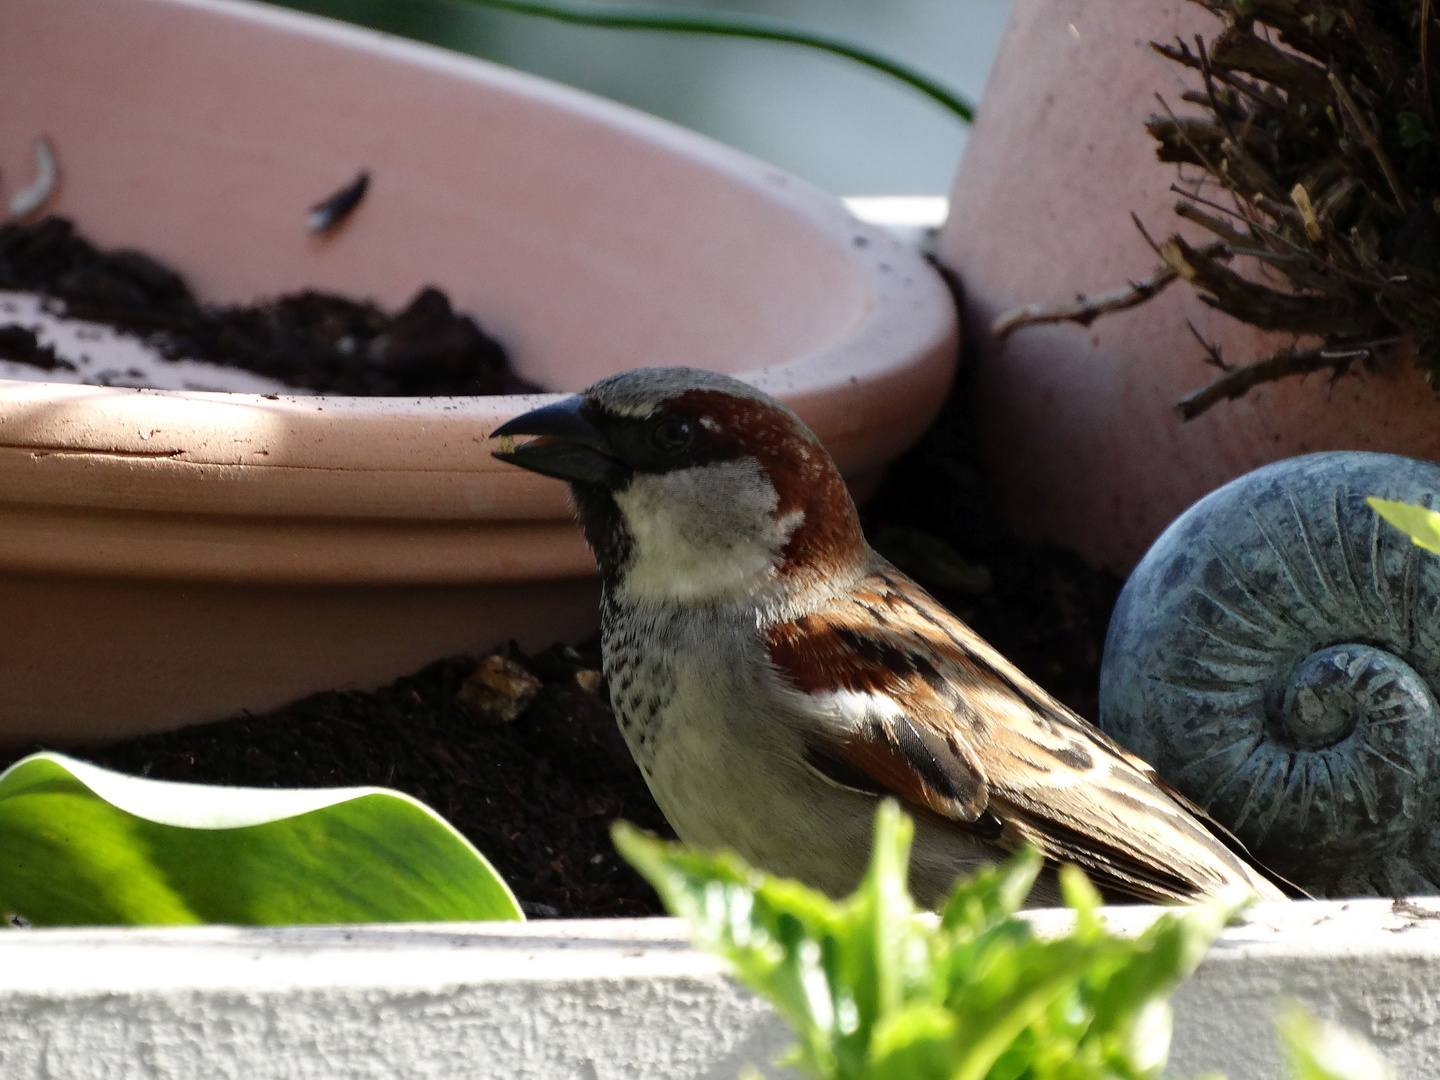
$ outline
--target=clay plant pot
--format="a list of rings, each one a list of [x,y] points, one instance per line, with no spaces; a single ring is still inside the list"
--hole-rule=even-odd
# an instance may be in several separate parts
[[[788,401],[818,430],[850,479],[863,485],[922,432],[943,399],[956,360],[956,315],[942,280],[916,255],[827,196],[769,166],[651,117],[493,65],[264,5],[218,0],[8,0],[0,53],[0,175],[11,192],[31,174],[31,139],[43,133],[57,150],[62,186],[50,206],[103,246],[139,247],[178,268],[207,301],[247,301],[313,286],[397,307],[425,284],[438,285],[508,348],[522,377],[562,392],[634,365],[679,363],[742,374]],[[586,633],[596,624],[597,583],[561,485],[491,461],[487,433],[537,398],[326,398],[156,391],[5,381],[0,393],[0,741],[106,739],[271,707],[321,688],[378,685],[435,658],[515,639],[530,647]],[[304,229],[308,207],[366,167],[373,178],[366,201],[336,235],[317,239]]]
[[[1219,23],[1188,0],[1016,0],[956,182],[939,249],[965,285],[966,362],[974,361],[985,456],[1011,522],[1024,537],[1067,545],[1095,566],[1125,574],[1170,521],[1197,498],[1253,468],[1292,455],[1331,449],[1373,450],[1431,459],[1440,457],[1440,403],[1408,364],[1331,383],[1323,375],[1272,383],[1184,423],[1172,412],[1175,401],[1212,378],[1187,320],[1236,363],[1255,359],[1282,344],[1211,310],[1181,283],[1140,307],[1091,324],[1022,329],[1002,343],[987,332],[995,316],[1018,305],[1101,291],[1143,277],[1159,263],[1128,218],[1133,210],[1158,238],[1175,231],[1196,238],[1173,214],[1175,166],[1159,163],[1143,122],[1160,108],[1157,91],[1180,113],[1183,80],[1147,43],[1214,33]]]

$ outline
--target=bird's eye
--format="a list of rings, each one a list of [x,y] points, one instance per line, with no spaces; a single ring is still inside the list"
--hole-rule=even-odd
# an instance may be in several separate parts
[[[695,439],[694,427],[690,421],[676,417],[667,417],[662,419],[652,428],[651,439],[656,448],[666,453],[673,454],[689,448]]]

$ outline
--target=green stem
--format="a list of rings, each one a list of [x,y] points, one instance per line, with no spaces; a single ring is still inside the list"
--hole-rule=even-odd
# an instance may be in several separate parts
[[[713,35],[796,44],[838,55],[887,74],[915,88],[969,124],[973,119],[974,107],[961,96],[925,74],[859,44],[816,31],[807,30],[763,17],[700,11],[680,11],[644,6],[574,3],[563,0],[467,0],[479,6],[587,26]]]

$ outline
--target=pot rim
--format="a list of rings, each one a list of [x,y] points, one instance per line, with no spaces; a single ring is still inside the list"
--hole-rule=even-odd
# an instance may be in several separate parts
[[[0,555],[0,570],[75,572],[84,562],[76,549],[62,559],[65,535],[88,517],[121,522],[138,537],[145,521],[199,552],[205,531],[286,521],[293,533],[326,521],[334,531],[359,521],[386,523],[387,564],[402,563],[400,539],[451,550],[449,570],[434,569],[427,580],[484,577],[490,557],[462,550],[461,537],[503,521],[549,523],[574,533],[564,485],[530,476],[491,458],[489,433],[509,418],[562,395],[418,398],[278,395],[155,390],[0,380],[0,505],[26,510],[29,556]],[[637,110],[489,62],[330,20],[240,0],[126,0],[250,22],[471,84],[479,93],[535,102],[713,171],[797,221],[836,255],[863,294],[852,323],[836,341],[789,360],[736,374],[781,398],[811,423],[849,477],[865,475],[916,439],[942,403],[952,374],[959,333],[947,286],[921,256],[882,227],[861,222],[838,199],[733,148]],[[571,555],[550,577],[588,573],[590,564],[576,534]],[[143,574],[163,573],[172,559],[156,550]],[[92,573],[117,573],[118,547],[115,557],[93,565]],[[293,558],[281,577],[310,580]],[[194,569],[202,578],[223,572],[212,558],[210,570]],[[25,527],[12,515],[11,534]],[[415,531],[430,524],[430,540]]]

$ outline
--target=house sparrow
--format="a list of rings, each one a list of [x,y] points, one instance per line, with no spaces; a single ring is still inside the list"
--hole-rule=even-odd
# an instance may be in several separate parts
[[[497,458],[567,482],[603,577],[602,649],[616,717],[659,806],[685,843],[732,849],[753,864],[840,897],[857,886],[867,862],[876,800],[896,796],[917,820],[910,884],[921,903],[940,903],[958,876],[1030,842],[1051,864],[1075,863],[1104,890],[1152,901],[1182,900],[1237,885],[1270,900],[1284,895],[1231,836],[1163,782],[1149,766],[1054,700],[922,589],[869,548],[844,480],[818,439],[788,408],[737,379],[688,368],[645,368],[606,378],[574,397],[512,419],[492,434],[503,439]],[[1054,874],[1046,874],[1030,902],[1057,901]],[[540,436],[516,447],[513,435]]]

